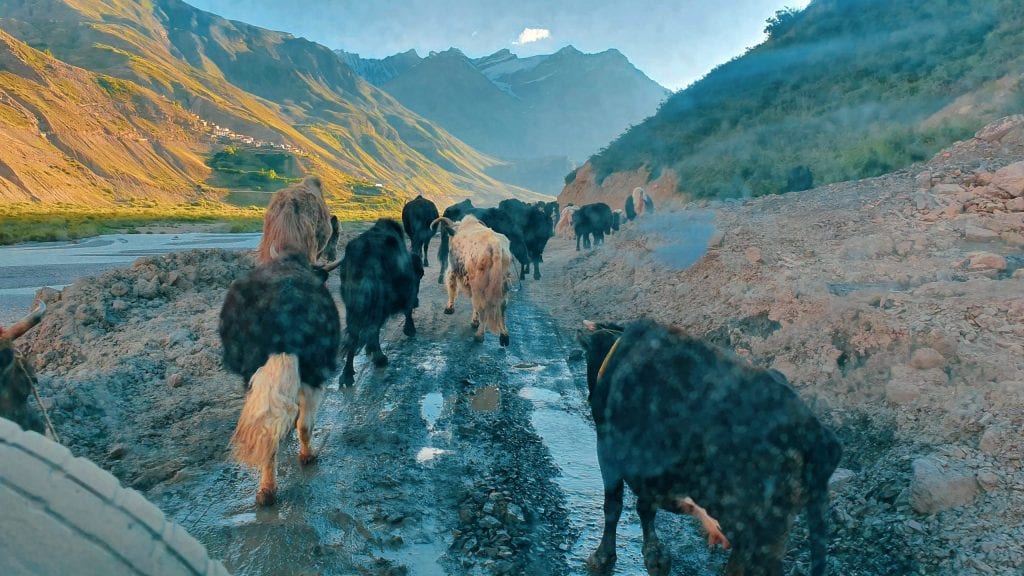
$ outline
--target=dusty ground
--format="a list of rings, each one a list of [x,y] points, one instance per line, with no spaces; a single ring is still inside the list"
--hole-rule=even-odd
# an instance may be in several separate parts
[[[241,382],[221,370],[215,320],[229,281],[253,265],[244,254],[207,250],[141,258],[134,266],[76,282],[57,295],[45,322],[21,343],[35,354],[43,394],[65,443],[147,494],[238,573],[489,574],[578,574],[600,531],[600,502],[580,357],[572,337],[582,318],[625,320],[644,315],[685,327],[783,373],[845,443],[841,472],[834,477],[832,573],[845,575],[934,574],[1019,574],[1024,568],[1024,323],[1024,281],[1020,274],[1023,210],[991,183],[998,169],[1024,159],[1024,121],[1016,121],[960,145],[913,170],[789,195],[728,204],[694,205],[633,224],[596,250],[576,253],[566,239],[551,241],[541,282],[527,281],[512,299],[511,349],[470,343],[465,301],[453,318],[439,314],[444,295],[430,267],[422,285],[417,338],[405,340],[397,322],[388,325],[389,368],[362,370],[354,391],[333,391],[318,421],[322,458],[314,470],[299,470],[288,447],[282,466],[282,505],[260,512],[251,506],[255,477],[226,461],[226,444],[242,402]],[[658,519],[676,562],[676,573],[712,574],[721,568],[725,554],[704,552],[692,521],[664,517]],[[635,573],[639,551],[634,515],[626,504],[618,574]],[[789,573],[805,573],[808,559],[800,524],[788,552]]]

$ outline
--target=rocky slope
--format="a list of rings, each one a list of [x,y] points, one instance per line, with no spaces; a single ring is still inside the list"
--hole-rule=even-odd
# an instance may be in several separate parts
[[[455,48],[421,58],[408,52],[380,60],[361,59],[356,55],[338,51],[360,73],[410,109],[436,123],[479,150],[509,161],[511,166],[493,173],[553,194],[559,190],[566,172],[620,134],[623,130],[655,112],[669,92],[638,70],[617,49],[588,55],[569,46],[553,54],[520,58],[506,49],[482,58],[470,58]],[[538,164],[540,158],[550,159]]]
[[[470,195],[493,199],[527,193],[498,181],[484,172],[497,161],[474,150],[435,125],[408,111],[386,94],[361,79],[327,48],[300,38],[223,19],[176,0],[154,0],[140,3],[48,0],[42,3],[17,0],[0,4],[0,28],[35,49],[90,72],[113,77],[130,92],[156,93],[207,123],[208,133],[237,134],[245,142],[264,142],[290,152],[305,170],[322,173],[330,186],[348,195],[358,182],[381,183],[406,195],[420,192],[446,199]],[[69,99],[65,86],[54,83],[52,99]],[[156,118],[150,118],[151,131],[172,131]],[[63,122],[80,124],[80,115],[70,114]],[[123,169],[98,163],[97,171]],[[198,174],[188,173],[196,184],[203,169],[200,165]],[[163,160],[177,165],[172,153]],[[8,179],[9,189],[23,188]],[[19,171],[39,169],[28,164]],[[89,127],[77,125],[74,129],[85,132]]]
[[[736,202],[699,202],[631,224],[605,248],[581,254],[569,266],[562,281],[584,316],[617,320],[648,316],[702,334],[756,363],[778,369],[838,432],[846,448],[840,472],[833,480],[836,574],[1012,574],[1024,570],[1024,466],[1024,271],[1024,116],[1009,117],[940,153],[928,163],[877,178],[831,185],[804,192]]]

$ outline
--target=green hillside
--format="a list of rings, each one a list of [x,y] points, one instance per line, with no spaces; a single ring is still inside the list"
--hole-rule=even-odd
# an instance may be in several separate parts
[[[767,23],[768,40],[738,58],[716,68],[703,79],[668,99],[655,116],[630,129],[589,160],[600,182],[612,173],[646,169],[654,180],[667,168],[679,174],[679,190],[693,197],[722,198],[769,194],[833,182],[878,175],[925,159],[953,141],[967,137],[989,120],[1024,110],[1024,4],[1018,0],[933,0],[926,2],[879,0],[814,0],[803,12],[782,11]]]

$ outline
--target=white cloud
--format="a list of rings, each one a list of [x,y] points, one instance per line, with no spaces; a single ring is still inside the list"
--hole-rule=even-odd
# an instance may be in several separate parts
[[[549,38],[550,36],[550,30],[542,28],[525,28],[519,35],[517,41],[513,41],[513,44],[517,45],[530,43]]]

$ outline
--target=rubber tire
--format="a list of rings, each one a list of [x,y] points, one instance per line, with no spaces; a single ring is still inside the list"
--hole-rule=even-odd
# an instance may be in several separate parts
[[[0,418],[0,574],[6,576],[113,575],[132,574],[171,576],[208,576],[229,574],[220,562],[209,558],[206,548],[135,490],[122,487],[116,478],[85,458],[74,457],[67,448],[31,431],[25,431],[11,421]]]

